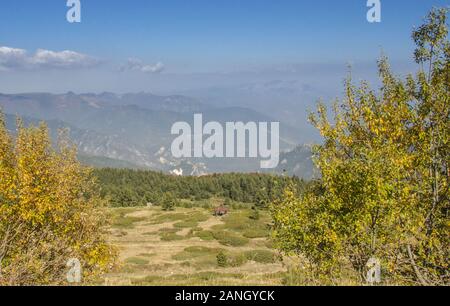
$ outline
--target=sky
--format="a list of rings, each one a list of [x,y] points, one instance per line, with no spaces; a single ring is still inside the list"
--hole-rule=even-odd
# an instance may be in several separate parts
[[[147,91],[167,93],[188,91],[217,86],[232,86],[243,83],[286,79],[294,79],[333,91],[335,87],[329,87],[330,81],[334,84],[345,75],[347,63],[353,65],[362,78],[373,78],[375,61],[382,51],[389,56],[394,66],[401,72],[411,70],[413,46],[410,35],[413,27],[419,25],[426,14],[433,6],[448,6],[450,1],[432,0],[382,0],[381,23],[369,23],[366,18],[368,8],[365,0],[142,0],[81,0],[81,23],[68,23],[66,0],[1,0],[0,5],[0,92],[7,93],[39,91],[54,92],[94,92],[111,91],[116,92]]]

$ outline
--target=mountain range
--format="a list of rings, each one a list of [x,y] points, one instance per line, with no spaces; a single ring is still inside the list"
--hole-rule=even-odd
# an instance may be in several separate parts
[[[173,123],[183,121],[192,123],[194,113],[203,113],[204,122],[215,121],[223,124],[227,122],[272,122],[277,120],[250,108],[229,106],[209,105],[190,97],[182,95],[159,96],[148,93],[115,94],[111,93],[91,94],[77,94],[70,92],[63,94],[37,93],[13,94],[0,94],[0,107],[5,114],[9,129],[14,130],[15,116],[21,116],[26,124],[37,124],[42,120],[46,121],[54,139],[61,128],[67,129],[72,140],[78,147],[81,160],[92,165],[102,167],[142,168],[165,171],[180,175],[199,175],[220,172],[259,172],[259,160],[238,158],[228,159],[205,159],[201,158],[191,159],[174,159],[170,153],[170,146],[175,136],[170,134]],[[286,154],[290,152],[298,152],[298,148],[294,150],[301,141],[301,133],[298,129],[280,122],[280,147],[283,151],[283,164],[295,168],[294,161],[299,156],[299,171],[287,171],[306,178],[310,176],[311,168],[302,148],[301,154]]]

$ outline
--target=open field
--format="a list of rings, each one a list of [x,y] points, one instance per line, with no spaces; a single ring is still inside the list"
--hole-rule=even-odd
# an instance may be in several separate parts
[[[266,212],[261,212],[257,220],[250,218],[253,212],[248,209],[232,210],[229,215],[222,217],[214,217],[210,209],[198,208],[178,208],[174,211],[164,212],[160,207],[119,208],[110,209],[112,224],[110,230],[110,240],[119,250],[119,266],[114,273],[107,275],[104,280],[105,285],[282,285],[287,271],[287,265],[281,261],[279,254],[271,247],[268,225],[271,220]]]

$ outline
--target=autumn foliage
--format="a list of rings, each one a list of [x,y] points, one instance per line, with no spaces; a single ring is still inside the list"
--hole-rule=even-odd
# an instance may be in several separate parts
[[[417,46],[415,58],[421,69],[415,76],[410,75],[404,80],[394,75],[389,67],[388,60],[383,57],[379,62],[379,73],[381,84],[380,90],[372,90],[367,82],[355,87],[350,77],[346,83],[344,100],[334,104],[333,118],[329,120],[329,111],[324,104],[319,104],[317,112],[311,115],[311,120],[323,137],[323,144],[316,147],[315,162],[321,173],[321,178],[310,191],[301,196],[287,189],[283,199],[273,204],[274,234],[280,249],[289,254],[299,254],[306,260],[304,272],[309,272],[312,281],[322,283],[340,283],[344,274],[351,270],[355,276],[354,282],[365,283],[367,270],[366,265],[370,258],[378,258],[381,262],[383,282],[389,284],[414,284],[431,285],[448,284],[450,279],[449,270],[450,222],[449,216],[450,148],[450,44],[448,40],[447,9],[431,11],[424,25],[414,31],[413,38]]]
[[[47,128],[44,123],[37,127],[25,127],[18,119],[17,130],[14,134],[7,130],[3,117],[0,113],[0,255],[1,265],[0,284],[13,285],[67,284],[66,275],[68,270],[67,263],[72,257],[81,261],[83,281],[88,282],[110,267],[114,257],[114,253],[103,237],[102,228],[104,221],[100,210],[103,204],[96,190],[96,186],[90,170],[80,165],[77,160],[75,149],[67,140],[63,134],[56,150],[52,146]]]

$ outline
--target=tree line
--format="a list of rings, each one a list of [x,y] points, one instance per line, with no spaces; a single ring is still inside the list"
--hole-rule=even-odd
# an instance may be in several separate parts
[[[184,199],[194,201],[206,200],[215,197],[227,199],[227,203],[232,201],[251,204],[263,208],[282,195],[285,188],[290,186],[300,193],[308,183],[297,177],[288,177],[264,174],[248,174],[236,173],[207,175],[198,177],[168,175],[160,172],[141,170],[104,168],[93,170],[101,189],[101,195],[109,200],[110,205],[114,207],[145,206],[148,202],[154,205],[162,205],[167,198]]]

